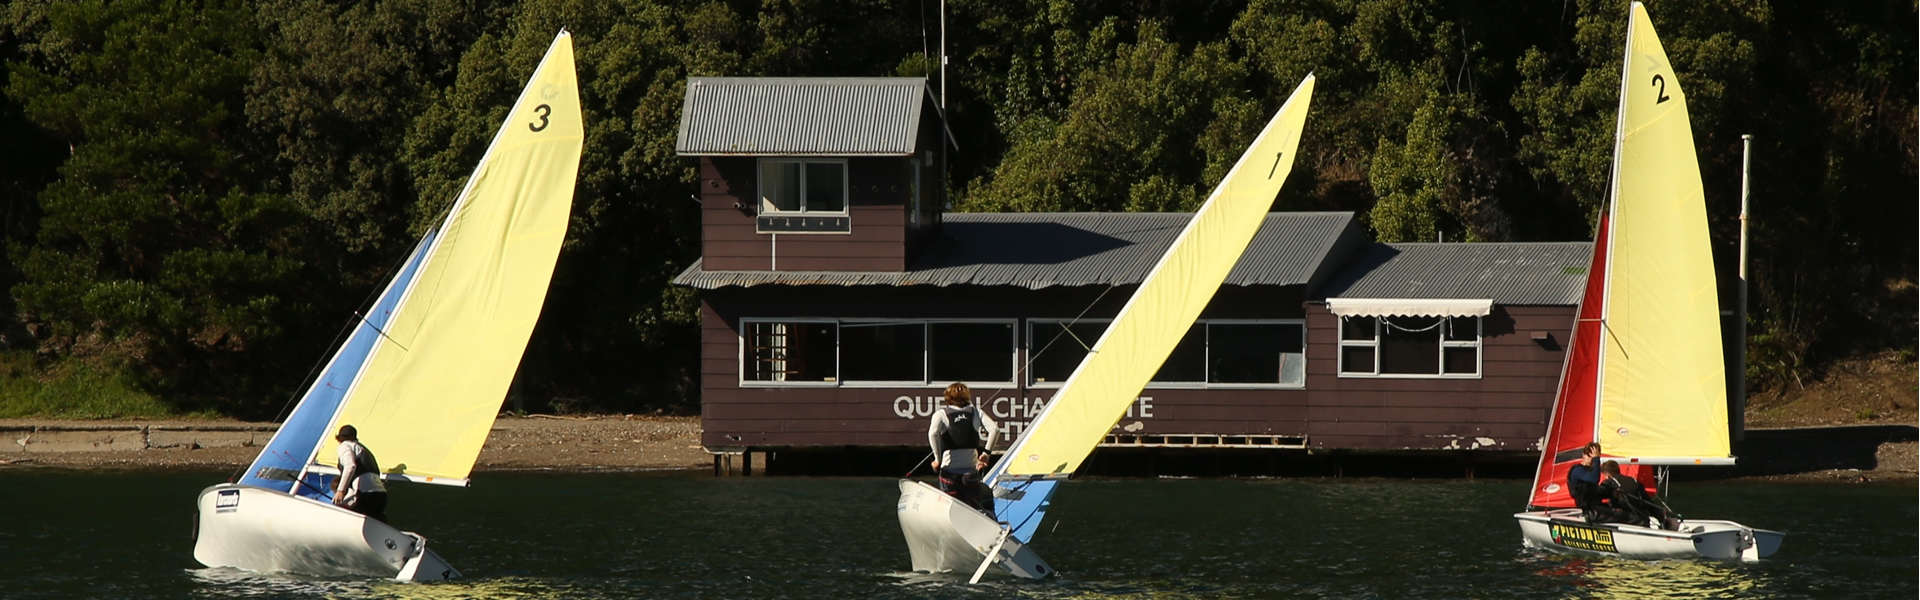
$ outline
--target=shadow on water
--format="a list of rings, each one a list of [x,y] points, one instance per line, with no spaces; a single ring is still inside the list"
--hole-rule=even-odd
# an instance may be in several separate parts
[[[1681,485],[1675,506],[1690,516],[1730,518],[1790,534],[1779,555],[1755,564],[1688,561],[1646,562],[1552,556],[1522,549],[1512,514],[1524,500],[1525,482],[1254,479],[1078,480],[1064,485],[1034,546],[1061,574],[1039,582],[992,576],[980,586],[965,585],[966,574],[912,574],[894,512],[896,487],[886,478],[716,478],[679,473],[480,473],[471,489],[396,484],[390,514],[398,526],[419,532],[470,579],[432,584],[255,574],[194,564],[189,525],[195,493],[226,474],[29,470],[0,470],[0,509],[12,517],[0,529],[0,596],[26,598],[1350,598],[1911,598],[1920,593],[1913,574],[1920,517],[1911,485],[1804,485],[1721,481]]]

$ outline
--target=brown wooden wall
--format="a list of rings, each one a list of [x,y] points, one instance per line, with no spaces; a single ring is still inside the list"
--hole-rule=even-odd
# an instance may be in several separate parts
[[[930,151],[934,160],[922,170],[922,227],[910,228],[912,177],[911,156],[847,157],[848,167],[850,231],[842,233],[758,233],[755,226],[758,158],[754,157],[700,157],[700,184],[703,229],[702,248],[704,270],[854,271],[904,272],[918,252],[939,234],[940,208],[945,202],[945,184],[940,180],[942,153],[947,149],[938,117],[929,109],[921,125],[919,158],[925,159]]]
[[[1529,450],[1543,433],[1572,319],[1572,307],[1498,307],[1486,320],[1481,379],[1366,379],[1337,377],[1337,319],[1317,303],[1302,304],[1298,287],[1226,288],[1221,291],[1202,319],[1305,319],[1307,328],[1307,384],[1305,389],[1188,389],[1149,387],[1141,396],[1151,398],[1151,417],[1122,418],[1121,424],[1142,423],[1141,434],[1253,434],[1306,435],[1314,448],[1431,449],[1483,446],[1506,450]],[[1118,287],[1102,297],[1100,288],[878,288],[762,286],[716,290],[705,293],[702,342],[703,442],[709,446],[759,446],[865,445],[906,446],[924,444],[925,418],[945,383],[919,388],[802,387],[758,388],[740,386],[740,318],[1070,318],[1100,297],[1088,317],[1109,319],[1132,290]],[[1023,423],[1032,416],[1012,407],[1033,406],[1033,398],[1050,398],[1057,388],[1027,388],[1022,374],[1009,389],[975,389],[987,406]],[[1550,348],[1530,340],[1532,331],[1550,332],[1555,343]],[[915,416],[903,419],[894,410],[904,395]],[[1025,321],[1018,325],[1024,346]]]
[[[1497,306],[1483,322],[1482,377],[1478,379],[1397,379],[1338,377],[1338,319],[1319,302],[1307,306],[1308,336],[1307,388],[1302,402],[1310,443],[1316,447],[1396,449],[1487,448],[1506,450],[1533,450],[1544,434],[1574,318],[1574,306]],[[1539,343],[1531,339],[1533,331],[1551,334],[1551,343]]]

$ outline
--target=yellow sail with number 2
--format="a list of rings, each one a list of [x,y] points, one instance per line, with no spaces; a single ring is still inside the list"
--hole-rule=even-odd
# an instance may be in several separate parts
[[[1610,242],[1602,316],[1600,383],[1596,435],[1607,453],[1643,464],[1722,464],[1731,462],[1727,428],[1726,387],[1717,289],[1709,242],[1703,190],[1684,93],[1642,4],[1632,4],[1624,60],[1610,214]]]

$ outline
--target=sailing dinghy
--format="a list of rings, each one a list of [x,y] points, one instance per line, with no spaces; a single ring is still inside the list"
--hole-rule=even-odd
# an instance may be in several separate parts
[[[1258,231],[1290,171],[1308,110],[1315,79],[1307,76],[1165,252],[1065,384],[983,479],[994,491],[994,515],[984,514],[922,482],[901,479],[897,512],[915,571],[971,573],[976,583],[993,564],[1020,577],[1043,578],[1054,573],[1028,546],[1039,526],[1057,484],[1071,475],[1118,421],[1205,308]]]
[[[567,225],[584,138],[570,33],[560,32],[443,221],[425,236],[239,481],[207,488],[199,495],[194,558],[207,566],[314,575],[372,575],[411,581],[456,578],[460,574],[426,546],[425,538],[331,504],[331,485],[339,473],[332,434],[339,425],[354,424],[363,443],[377,454],[384,480],[464,486],[510,384],[542,306]]]
[[[1617,125],[1610,208],[1597,229],[1587,281],[1527,511],[1516,515],[1527,546],[1558,552],[1650,559],[1694,557],[1753,560],[1773,554],[1784,535],[1723,520],[1682,520],[1677,529],[1586,523],[1567,488],[1566,476],[1588,443],[1601,442],[1605,460],[1618,461],[1623,473],[1647,485],[1665,477],[1652,471],[1674,465],[1731,465],[1724,368],[1715,279],[1709,245],[1704,196],[1683,92],[1641,3],[1631,4]]]

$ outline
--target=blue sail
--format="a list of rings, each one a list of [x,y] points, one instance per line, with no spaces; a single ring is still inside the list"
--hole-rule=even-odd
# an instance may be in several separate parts
[[[996,520],[1009,526],[1014,538],[1023,544],[1030,542],[1050,506],[1050,500],[1058,485],[1059,480],[1028,480],[1005,479],[994,482],[995,510]]]
[[[323,440],[331,433],[328,429],[349,389],[363,368],[400,299],[405,295],[437,232],[431,230],[416,248],[398,273],[302,398],[263,451],[247,469],[238,483],[323,500],[330,498],[328,478],[317,474],[307,474],[304,481],[297,482]]]

